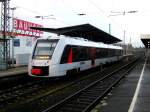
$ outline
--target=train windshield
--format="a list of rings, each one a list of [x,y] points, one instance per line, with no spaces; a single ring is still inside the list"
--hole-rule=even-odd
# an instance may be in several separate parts
[[[55,39],[51,40],[38,40],[34,51],[33,58],[38,59],[50,59],[51,58],[53,53],[58,41],[58,39]]]

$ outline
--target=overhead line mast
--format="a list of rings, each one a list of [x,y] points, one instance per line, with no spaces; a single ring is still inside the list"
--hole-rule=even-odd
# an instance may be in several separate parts
[[[1,4],[1,31],[2,37],[0,37],[0,42],[2,43],[2,47],[0,49],[0,58],[2,58],[1,61],[2,61],[0,65],[0,69],[6,69],[11,66],[10,65],[8,62],[10,58],[10,41],[8,37],[7,36],[8,32],[10,32],[10,18],[9,14],[10,16],[10,12],[9,9],[10,11],[9,2],[11,0],[0,0]]]

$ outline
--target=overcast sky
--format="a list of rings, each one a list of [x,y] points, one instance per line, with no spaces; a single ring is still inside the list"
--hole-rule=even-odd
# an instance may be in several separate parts
[[[46,27],[61,27],[65,26],[81,24],[85,23],[89,23],[107,32],[109,32],[109,24],[111,24],[111,34],[123,40],[123,33],[125,29],[126,35],[126,42],[128,43],[130,39],[130,37],[132,42],[136,47],[136,45],[140,45],[140,34],[150,34],[150,0],[11,0],[11,7],[18,7],[16,11],[15,12],[15,17],[29,21],[37,23],[42,24]],[[111,11],[118,12],[123,12],[134,11],[139,11],[136,13],[126,13],[125,15],[111,16],[109,16],[114,14],[115,15],[119,13],[110,13]],[[39,15],[44,16],[45,16],[45,19],[38,19],[34,17]],[[87,14],[84,16],[79,16],[80,12],[81,13]],[[52,19],[46,19],[47,17]]]

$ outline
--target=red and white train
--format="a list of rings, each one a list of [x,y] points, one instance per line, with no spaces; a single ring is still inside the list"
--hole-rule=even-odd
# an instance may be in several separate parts
[[[107,45],[102,43],[98,43],[80,38],[73,38],[61,36],[57,37],[59,38],[41,38],[36,41],[29,63],[28,68],[28,72],[30,76],[39,77],[54,77],[63,76],[72,73],[76,73],[85,70],[107,63],[120,60],[123,57],[122,52],[122,48],[118,46]]]

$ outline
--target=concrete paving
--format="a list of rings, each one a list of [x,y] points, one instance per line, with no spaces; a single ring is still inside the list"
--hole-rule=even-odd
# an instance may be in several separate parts
[[[0,71],[0,78],[5,77],[7,77],[15,75],[19,75],[25,73],[27,73],[27,69],[28,71],[27,66],[21,66],[19,67],[15,67],[4,71]]]

